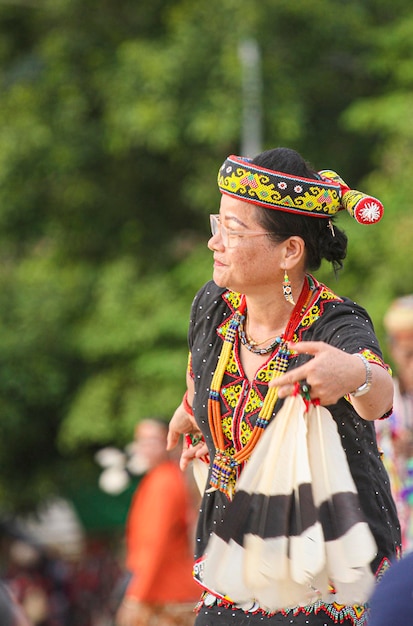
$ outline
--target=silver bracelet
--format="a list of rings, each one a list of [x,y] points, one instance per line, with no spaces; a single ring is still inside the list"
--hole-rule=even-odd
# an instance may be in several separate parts
[[[363,395],[367,393],[370,389],[372,381],[372,371],[370,362],[363,355],[359,353],[355,353],[354,355],[361,359],[365,367],[366,375],[366,379],[364,383],[355,390],[349,393],[354,397],[358,397]]]

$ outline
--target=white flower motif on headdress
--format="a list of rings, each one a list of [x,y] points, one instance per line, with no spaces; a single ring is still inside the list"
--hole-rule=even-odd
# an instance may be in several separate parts
[[[301,193],[303,190],[302,186],[301,185],[297,185],[294,187],[294,191],[297,193]]]
[[[360,216],[363,222],[370,222],[374,223],[380,219],[381,213],[380,208],[377,202],[372,201],[370,202],[366,202],[360,212]]]
[[[287,184],[286,183],[282,181],[283,182],[278,182],[277,184],[278,188],[283,189],[281,190],[285,190],[287,188]]]

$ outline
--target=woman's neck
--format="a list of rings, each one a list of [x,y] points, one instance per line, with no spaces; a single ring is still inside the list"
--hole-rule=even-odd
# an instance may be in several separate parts
[[[260,295],[254,294],[246,296],[247,316],[247,325],[248,333],[253,337],[256,342],[272,336],[281,335],[289,321],[294,309],[294,305],[290,302],[286,301],[282,294],[280,285],[280,293],[275,294],[270,292]],[[304,281],[304,276],[300,282],[293,285],[293,294],[296,301],[297,301],[302,289]]]

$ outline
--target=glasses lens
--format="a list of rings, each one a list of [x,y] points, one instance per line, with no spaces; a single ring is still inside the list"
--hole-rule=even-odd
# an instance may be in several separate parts
[[[218,215],[212,214],[210,216],[210,224],[212,236],[215,236],[217,233],[219,229],[219,220],[217,216]]]
[[[212,236],[219,234],[225,247],[229,246],[229,238],[227,229],[221,224],[219,214],[210,214],[210,220],[211,230]]]

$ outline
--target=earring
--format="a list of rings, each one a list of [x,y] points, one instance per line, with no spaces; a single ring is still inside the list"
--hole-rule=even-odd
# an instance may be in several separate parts
[[[285,297],[286,301],[294,305],[295,305],[295,302],[293,298],[292,293],[291,283],[288,276],[287,270],[285,268],[284,272],[283,291],[284,299]]]
[[[331,219],[329,219],[327,225],[333,237],[335,237],[335,230]]]

